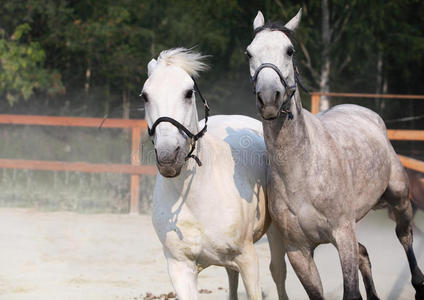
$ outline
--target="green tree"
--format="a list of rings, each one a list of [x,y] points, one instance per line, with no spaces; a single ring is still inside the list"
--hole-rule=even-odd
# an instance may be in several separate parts
[[[30,27],[27,23],[18,26],[8,40],[4,31],[0,31],[0,95],[5,97],[11,106],[21,99],[27,100],[33,95],[35,91],[46,92],[50,95],[54,95],[64,91],[59,72],[51,71],[42,67],[45,59],[45,53],[38,42],[23,43],[23,37],[30,31]]]

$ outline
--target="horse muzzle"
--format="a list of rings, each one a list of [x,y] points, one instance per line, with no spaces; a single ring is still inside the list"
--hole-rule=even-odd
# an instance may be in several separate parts
[[[159,149],[155,148],[156,159],[156,163],[159,171],[161,175],[168,178],[172,178],[178,176],[180,173],[185,160],[183,150],[182,152],[179,146],[172,150],[166,149]]]
[[[277,90],[267,90],[263,92],[258,92],[256,95],[256,99],[257,107],[263,119],[270,120],[278,118],[280,112],[281,92]]]

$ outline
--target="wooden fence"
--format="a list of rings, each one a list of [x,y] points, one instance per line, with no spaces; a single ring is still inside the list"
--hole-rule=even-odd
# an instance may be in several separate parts
[[[0,168],[41,170],[60,171],[72,171],[92,173],[118,173],[131,175],[130,208],[130,213],[137,213],[139,208],[139,187],[141,175],[154,175],[158,172],[155,166],[145,165],[141,165],[140,155],[141,149],[141,135],[147,128],[147,124],[145,120],[108,119],[94,118],[61,117],[43,116],[8,115],[0,115],[0,124],[23,125],[51,126],[109,128],[131,129],[131,164],[95,164],[84,162],[39,161],[33,160],[0,159]],[[349,97],[354,98],[424,99],[424,95],[388,95],[366,94],[350,93],[352,94],[340,93],[323,93],[315,92],[311,94],[311,113],[319,113],[319,104],[321,96]],[[388,130],[388,135],[391,140],[407,140],[424,141],[424,130]],[[422,172],[424,173],[424,162],[409,157],[398,155],[405,167]]]
[[[147,128],[146,120],[105,119],[97,118],[56,117],[48,116],[5,115],[0,115],[0,124],[29,125],[54,126],[77,127],[114,128],[131,129],[131,164],[95,164],[84,162],[39,161],[33,160],[22,160],[0,159],[0,168],[23,169],[59,171],[72,171],[92,173],[118,173],[131,175],[130,196],[130,213],[138,213],[139,207],[139,193],[140,175],[155,175],[157,171],[155,166],[144,165],[140,165],[141,135]]]
[[[390,99],[401,99],[420,100],[424,100],[424,95],[402,95],[380,94],[349,93],[330,93],[313,92],[311,95],[311,111],[314,115],[319,112],[320,100],[321,96],[337,97],[356,98],[367,98]],[[424,130],[403,130],[391,129],[387,131],[388,136],[391,140],[412,141],[424,141]],[[424,162],[419,160],[404,156],[399,155],[400,160],[401,160],[405,167],[411,169],[424,173]]]

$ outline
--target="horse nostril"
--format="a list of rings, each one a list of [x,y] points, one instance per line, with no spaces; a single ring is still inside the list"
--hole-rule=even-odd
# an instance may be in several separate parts
[[[276,91],[274,100],[275,102],[276,103],[277,103],[279,99],[281,94],[280,93],[279,91]]]
[[[176,146],[178,147],[174,150],[174,160],[178,159],[177,158],[177,156],[180,150],[180,146]]]
[[[264,103],[262,98],[261,97],[260,93],[257,93],[257,99],[260,105],[260,107],[264,108],[262,107],[264,107]]]

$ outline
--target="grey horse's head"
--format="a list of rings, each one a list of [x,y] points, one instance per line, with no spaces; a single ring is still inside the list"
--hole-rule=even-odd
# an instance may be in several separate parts
[[[256,100],[257,108],[264,119],[273,119],[278,117],[282,106],[292,91],[291,88],[296,86],[295,72],[293,62],[294,50],[294,46],[289,36],[291,32],[294,32],[298,26],[301,18],[302,10],[300,9],[296,16],[284,25],[279,25],[275,23],[265,24],[264,15],[259,11],[253,22],[253,27],[255,32],[255,36],[253,40],[247,48],[246,53],[249,59],[250,74],[252,78]],[[263,67],[265,64],[272,67]]]

